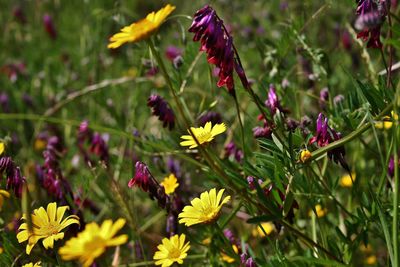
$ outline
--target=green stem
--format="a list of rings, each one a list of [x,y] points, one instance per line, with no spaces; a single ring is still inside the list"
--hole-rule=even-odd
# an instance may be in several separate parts
[[[244,128],[240,113],[240,108],[236,95],[233,96],[234,99],[237,113],[238,119],[240,125],[241,131],[242,147],[244,159],[243,163],[244,162],[246,162],[246,156],[247,154],[245,150],[246,146],[245,145],[245,137]]]

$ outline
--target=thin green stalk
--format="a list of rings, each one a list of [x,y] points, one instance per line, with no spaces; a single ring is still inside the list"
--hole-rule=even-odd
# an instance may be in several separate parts
[[[397,129],[398,123],[396,120],[394,123],[395,126],[393,132],[393,143],[394,165],[394,179],[395,183],[393,191],[393,215],[392,232],[393,246],[394,254],[394,258],[393,262],[394,266],[399,266],[399,259],[398,236],[398,217],[399,195],[399,186],[398,159],[399,161],[398,154],[398,148],[397,139],[398,133]]]
[[[240,113],[240,108],[236,95],[234,95],[233,98],[234,98],[237,115],[241,130],[242,148],[244,158],[244,162],[246,162],[246,156],[247,154],[245,150],[246,150],[245,141],[245,137],[244,128]]]

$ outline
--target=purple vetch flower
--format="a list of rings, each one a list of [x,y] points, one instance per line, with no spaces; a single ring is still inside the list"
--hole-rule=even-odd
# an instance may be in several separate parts
[[[233,141],[232,141],[225,145],[224,151],[225,149],[225,157],[231,157],[235,159],[238,163],[241,163],[243,159],[244,155],[242,150],[238,149]]]
[[[151,199],[156,199],[160,207],[166,209],[169,213],[171,204],[171,200],[169,196],[165,194],[165,190],[164,189],[151,174],[146,164],[142,162],[137,161],[135,165],[135,172],[134,176],[128,183],[128,187],[132,188],[134,186],[140,187],[143,191],[148,193]]]
[[[174,128],[175,120],[175,116],[173,111],[169,106],[166,100],[164,100],[161,96],[154,94],[153,94],[148,98],[147,105],[152,108],[152,113],[154,116],[158,116],[159,120],[163,122],[163,128],[168,127],[170,131]]]
[[[57,34],[52,17],[48,14],[45,14],[43,17],[43,24],[45,28],[46,31],[50,37],[54,40],[57,38]]]
[[[243,253],[240,255],[241,263],[242,265],[240,266],[247,267],[257,267],[257,265],[253,258],[248,255],[246,254],[248,253]]]
[[[253,136],[256,138],[271,138],[272,134],[272,129],[268,126],[260,127],[258,126],[252,129],[253,133]]]
[[[4,92],[3,91],[0,95],[0,104],[1,110],[5,113],[9,113],[10,111],[10,102],[8,94]]]
[[[169,237],[171,237],[176,234],[177,234],[178,226],[178,219],[176,214],[171,213],[167,216],[166,225],[166,231]]]
[[[390,3],[386,0],[357,0],[357,6],[356,13],[358,17],[354,26],[361,31],[357,34],[357,38],[361,38],[364,42],[368,40],[367,47],[377,48],[381,48],[382,44],[380,40],[381,27],[385,19],[387,14],[387,10],[390,6]]]
[[[236,64],[235,60],[232,37],[230,35],[227,31],[222,20],[218,16],[213,8],[207,5],[195,13],[193,21],[189,31],[195,34],[193,38],[194,42],[201,41],[201,46],[200,51],[206,51],[208,63],[216,65],[219,69],[219,80],[217,84],[218,87],[226,86],[230,94],[235,95],[233,73]]]
[[[394,162],[394,158],[395,157],[391,156],[389,161],[388,168],[388,174],[390,177],[394,177],[395,166]],[[398,161],[397,168],[399,168],[400,166],[400,157]]]
[[[26,182],[26,178],[22,175],[19,167],[15,165],[11,157],[1,157],[0,160],[0,176],[1,178],[4,173],[6,176],[6,189],[8,190],[13,189],[15,196],[19,198],[23,195],[22,194],[23,187]]]
[[[282,106],[281,108],[280,102],[276,93],[276,89],[274,85],[272,84],[270,84],[268,94],[268,98],[265,102],[265,106],[269,109],[272,116],[275,115],[276,111],[278,110],[282,111]]]
[[[177,177],[182,177],[181,165],[179,161],[171,157],[168,157],[166,165],[167,165],[167,169],[168,169],[170,173],[172,173]]]
[[[172,63],[176,57],[183,55],[182,54],[182,50],[180,48],[170,45],[172,46],[168,46],[165,51],[165,55]]]
[[[326,110],[327,103],[329,99],[329,89],[326,87],[324,88],[320,91],[319,104],[319,105],[321,109]]]
[[[95,132],[92,137],[91,145],[89,149],[90,152],[96,155],[100,158],[101,161],[106,163],[109,162],[108,146],[107,145],[104,139],[99,133]]]
[[[328,124],[328,118],[324,117],[323,113],[320,113],[317,120],[317,124],[316,135],[311,138],[309,142],[311,144],[316,142],[319,147],[323,147],[333,142],[341,139],[341,133],[337,132],[332,128]],[[343,145],[332,150],[328,151],[328,157],[338,163],[350,173],[350,170],[344,158],[345,154],[345,150]]]
[[[338,95],[333,98],[333,102],[335,106],[339,105],[340,104],[344,101],[345,97],[341,94]]]
[[[292,132],[294,132],[300,124],[299,122],[291,118],[287,118],[285,122],[286,122],[287,129]]]

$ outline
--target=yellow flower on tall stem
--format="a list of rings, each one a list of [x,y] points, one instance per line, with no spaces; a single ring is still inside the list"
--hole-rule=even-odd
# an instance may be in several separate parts
[[[135,42],[140,41],[147,38],[159,28],[175,8],[176,7],[168,4],[156,12],[152,12],[143,19],[128,26],[123,27],[120,32],[113,35],[110,39],[110,43],[107,48],[115,49],[128,42]]]
[[[116,233],[126,224],[126,220],[121,218],[114,223],[110,220],[105,220],[101,226],[94,222],[87,224],[84,231],[80,232],[77,236],[70,239],[66,242],[64,246],[59,249],[59,253],[63,260],[79,260],[84,267],[90,266],[96,258],[103,254],[108,247],[121,245],[127,242],[128,236],[124,234],[115,237]]]
[[[79,217],[75,215],[71,215],[63,219],[64,213],[70,208],[67,206],[62,206],[57,208],[57,204],[54,202],[47,204],[47,211],[42,207],[35,209],[31,215],[32,229],[28,229],[28,225],[25,221],[19,228],[20,231],[17,235],[18,242],[20,243],[28,241],[26,248],[26,253],[29,255],[32,249],[39,240],[42,239],[43,246],[47,249],[49,248],[53,248],[54,244],[53,242],[64,238],[64,232],[60,232],[67,227],[72,224],[79,224]],[[25,213],[21,219],[28,220]]]
[[[40,260],[39,262],[33,263],[31,262],[23,265],[22,267],[41,267],[42,266]]]
[[[5,197],[8,198],[10,197],[10,193],[8,191],[0,189],[0,210],[1,210],[4,203],[4,199]]]
[[[161,182],[161,184],[164,188],[166,194],[168,195],[174,193],[176,188],[180,185],[179,184],[177,181],[177,179],[173,173],[172,172],[169,176],[164,178],[163,182]]]
[[[210,223],[214,221],[218,218],[221,208],[225,204],[229,201],[231,197],[227,195],[222,201],[222,197],[225,189],[220,189],[217,195],[215,188],[209,191],[203,192],[200,196],[200,198],[196,198],[191,201],[191,205],[185,206],[182,212],[177,216],[180,218],[179,223],[183,223],[187,226],[189,226],[201,223]]]
[[[5,144],[2,142],[0,142],[0,155],[3,154],[3,153],[5,149]]]
[[[214,137],[226,131],[226,127],[224,123],[219,124],[215,124],[213,127],[211,122],[207,122],[204,127],[195,128],[193,127],[190,128],[191,132],[189,130],[187,131],[191,134],[189,135],[184,135],[180,138],[185,140],[180,143],[181,146],[189,146],[190,149],[195,148],[198,146],[195,139],[193,138],[192,134],[192,132],[195,137],[200,145],[210,142],[214,139]]]
[[[162,240],[162,244],[158,245],[158,251],[154,254],[153,259],[156,260],[155,265],[161,265],[161,267],[166,267],[170,266],[174,263],[183,264],[183,259],[187,258],[187,253],[190,248],[190,242],[185,243],[185,238],[186,238],[185,234],[175,235],[170,238],[165,238]]]

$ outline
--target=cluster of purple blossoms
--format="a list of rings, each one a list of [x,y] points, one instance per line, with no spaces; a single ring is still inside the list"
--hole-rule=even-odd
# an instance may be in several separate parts
[[[195,34],[193,40],[194,41],[201,41],[201,46],[200,50],[206,52],[208,62],[217,66],[219,70],[218,77],[219,75],[219,80],[217,84],[218,87],[226,86],[230,94],[235,95],[234,86],[233,72],[235,68],[235,56],[233,45],[233,39],[227,31],[222,20],[218,16],[213,8],[207,5],[195,13],[193,21],[189,31]]]
[[[340,139],[341,139],[341,133],[337,132],[332,128],[328,124],[328,119],[321,113],[320,113],[317,120],[317,124],[316,135],[311,138],[309,142],[310,144],[317,143],[318,147],[322,147],[326,146],[331,143]],[[345,169],[350,172],[349,168],[344,158],[345,154],[345,150],[343,146],[341,146],[336,148],[329,151],[328,153],[328,157],[341,165]]]
[[[59,160],[63,152],[63,146],[61,140],[56,136],[52,136],[47,140],[47,144],[46,148],[43,152],[44,162],[43,166],[36,168],[37,177],[39,181],[43,187],[49,194],[53,196],[59,200],[64,200],[66,195],[73,195],[72,190],[69,184],[63,176],[59,163]]]
[[[170,131],[174,128],[175,122],[175,116],[173,111],[169,106],[166,100],[161,97],[161,96],[154,94],[152,94],[148,99],[147,101],[147,105],[152,108],[152,113],[154,116],[158,116],[159,120],[163,122],[163,126],[164,128],[168,127]]]
[[[96,132],[92,132],[89,127],[89,123],[85,119],[80,125],[78,131],[77,139],[78,143],[78,147],[80,151],[84,158],[84,160],[89,166],[93,165],[94,161],[90,159],[89,153],[93,154],[99,157],[100,161],[104,163],[108,166],[109,160],[109,156],[108,147],[105,140],[101,134]],[[89,143],[89,148],[88,150],[84,147],[86,142]]]
[[[356,13],[358,17],[355,23],[355,27],[361,31],[357,34],[357,38],[361,38],[362,40],[367,41],[368,39],[367,47],[377,48],[381,48],[382,44],[380,40],[381,28],[384,20],[387,15],[387,11],[390,7],[390,2],[386,0],[357,0],[357,6]]]
[[[26,182],[26,178],[22,176],[20,168],[17,166],[15,164],[10,157],[1,157],[0,160],[0,174],[2,177],[5,172],[6,178],[6,189],[9,190],[13,189],[15,196],[19,198],[23,195],[22,194],[23,187]]]
[[[242,150],[238,149],[233,141],[232,141],[225,145],[225,157],[231,158],[235,159],[238,163],[242,163],[242,162],[244,155]]]
[[[157,180],[153,177],[145,163],[137,161],[135,165],[135,173],[133,178],[128,182],[128,187],[133,188],[131,187],[136,186],[140,188],[145,192],[149,193],[150,199],[156,199],[160,207],[169,211],[170,207],[171,201],[168,195],[166,195],[163,186],[159,184]]]
[[[269,110],[271,114],[271,116],[274,116],[276,114],[277,110],[282,111],[284,111],[283,110],[277,95],[275,86],[272,84],[270,84],[268,94],[268,98],[265,102],[265,106],[268,107]]]
[[[211,122],[213,126],[214,125],[217,124],[222,123],[222,118],[220,114],[221,113],[210,111],[207,112],[203,114],[197,119],[199,127],[200,126],[204,126],[207,122]]]

